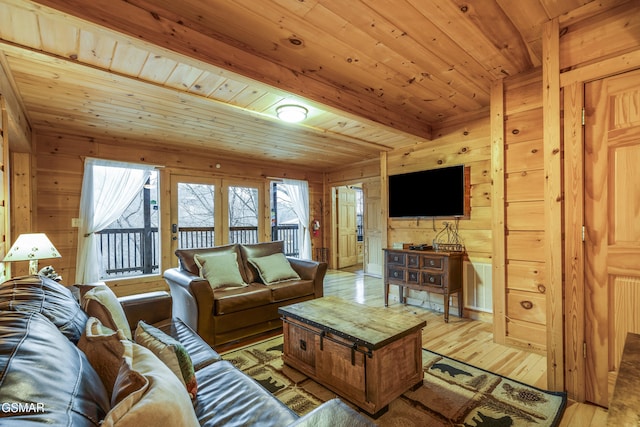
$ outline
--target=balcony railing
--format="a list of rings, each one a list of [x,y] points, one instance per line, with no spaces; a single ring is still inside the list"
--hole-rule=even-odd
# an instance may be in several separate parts
[[[121,277],[145,274],[158,274],[159,268],[158,227],[146,228],[106,229],[96,233],[100,236],[99,244],[103,259],[103,265],[106,266],[105,278]],[[179,227],[178,232],[178,242],[179,248],[205,248],[214,246],[215,227]],[[272,227],[272,239],[284,241],[285,255],[295,257],[299,256],[298,225],[281,225]],[[251,244],[258,242],[258,227],[229,227],[229,243]]]

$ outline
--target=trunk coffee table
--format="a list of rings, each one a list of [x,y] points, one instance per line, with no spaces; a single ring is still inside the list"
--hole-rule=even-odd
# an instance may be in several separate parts
[[[329,296],[282,307],[278,310],[283,320],[283,334],[284,340],[283,361],[359,407],[375,418],[387,411],[389,403],[406,391],[421,386],[423,378],[421,349],[422,345],[421,331],[427,322],[411,315],[393,312],[386,308],[370,307]]]

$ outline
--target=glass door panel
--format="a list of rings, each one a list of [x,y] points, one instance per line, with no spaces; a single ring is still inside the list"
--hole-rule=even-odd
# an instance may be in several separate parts
[[[228,219],[229,228],[228,243],[234,243],[249,244],[258,242],[259,200],[259,192],[258,188],[243,186],[236,186],[230,185],[228,188]]]
[[[178,243],[178,248],[196,248],[211,247],[215,246],[215,185],[209,184],[179,182],[177,185],[177,199],[178,221],[177,225]]]

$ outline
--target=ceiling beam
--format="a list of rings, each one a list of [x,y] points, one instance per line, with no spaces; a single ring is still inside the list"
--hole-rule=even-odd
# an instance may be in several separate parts
[[[122,0],[96,0],[89,2],[82,0],[38,0],[34,2],[161,47],[306,98],[328,106],[428,140],[431,140],[431,126],[422,120],[388,110],[381,105],[363,97],[347,88],[339,88],[314,78],[229,45],[208,35],[196,31],[182,24],[163,17],[161,10],[146,10]]]

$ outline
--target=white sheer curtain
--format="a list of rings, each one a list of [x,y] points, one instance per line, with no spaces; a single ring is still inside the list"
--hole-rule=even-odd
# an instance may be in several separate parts
[[[145,165],[111,161],[91,158],[87,158],[85,162],[79,214],[80,224],[78,232],[78,248],[76,266],[76,283],[89,283],[98,281],[100,277],[100,264],[99,240],[95,232],[104,229],[121,216],[123,212],[141,190],[154,167]]]
[[[294,211],[299,221],[300,225],[298,232],[300,248],[300,253],[299,258],[304,259],[311,259],[311,238],[309,230],[310,219],[309,216],[309,189],[307,181],[284,179],[283,184],[286,188],[292,203]]]

